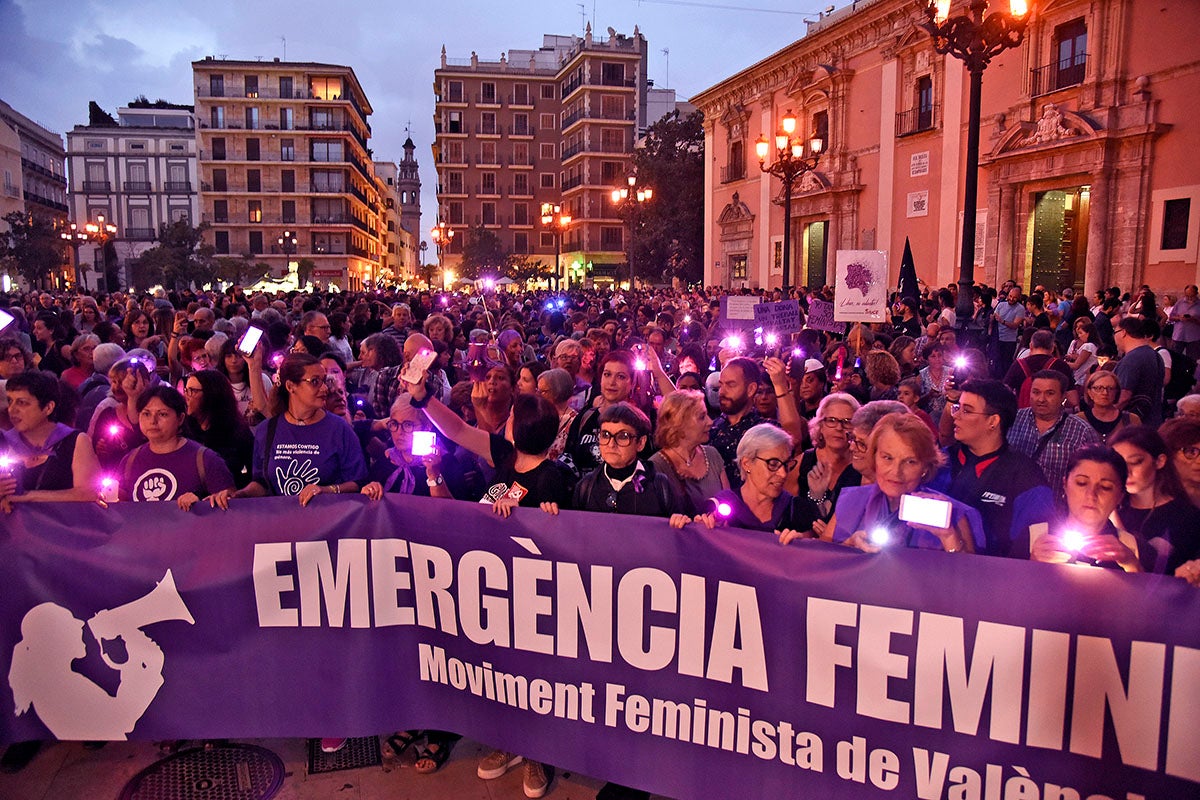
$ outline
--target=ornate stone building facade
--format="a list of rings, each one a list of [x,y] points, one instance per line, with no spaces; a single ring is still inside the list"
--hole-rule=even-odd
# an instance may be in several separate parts
[[[1200,60],[1190,32],[1200,26],[1200,4],[1186,0],[1138,3],[1127,0],[1051,0],[1039,4],[1022,46],[996,57],[983,75],[980,175],[976,232],[976,281],[996,285],[1010,278],[1024,286],[1071,287],[1090,291],[1113,284],[1127,289],[1146,282],[1158,291],[1172,291],[1197,281],[1200,216],[1200,162],[1192,155],[1200,139],[1189,109],[1200,88]],[[838,249],[886,249],[895,279],[906,236],[911,240],[919,275],[933,285],[947,285],[958,277],[969,82],[961,61],[935,53],[928,35],[917,26],[921,4],[899,0],[861,0],[809,24],[807,36],[691,99],[706,115],[706,282],[721,285],[780,286],[784,221],[781,184],[758,170],[753,145],[760,135],[772,136],[789,110],[798,118],[798,135],[823,137],[826,147],[817,168],[794,187],[792,202],[792,284],[818,286],[831,282]]]

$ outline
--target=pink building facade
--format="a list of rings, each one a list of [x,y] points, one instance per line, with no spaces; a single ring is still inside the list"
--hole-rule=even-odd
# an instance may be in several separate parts
[[[1194,110],[1200,93],[1200,50],[1192,33],[1200,28],[1200,4],[1192,0],[1051,0],[1039,3],[1023,44],[996,57],[984,73],[974,280],[995,286],[1011,278],[1027,290],[1038,284],[1089,291],[1113,285],[1128,289],[1146,282],[1158,292],[1175,292],[1198,280],[1200,213],[1200,120]],[[773,136],[789,111],[798,119],[797,136],[823,138],[826,147],[818,165],[792,188],[791,225],[791,285],[818,287],[833,281],[836,250],[887,250],[894,286],[906,236],[910,240],[919,276],[932,285],[948,285],[958,278],[968,106],[968,76],[960,61],[934,52],[929,35],[917,26],[924,5],[910,0],[861,0],[811,24],[805,37],[692,98],[706,118],[706,284],[774,288],[782,285],[783,201],[781,182],[761,172],[753,145],[760,135]]]

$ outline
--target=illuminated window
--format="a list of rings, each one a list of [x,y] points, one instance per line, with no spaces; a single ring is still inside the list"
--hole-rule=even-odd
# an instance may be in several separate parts
[[[310,93],[310,97],[322,100],[337,100],[342,99],[343,93],[343,85],[341,77],[333,77],[325,78],[315,77],[310,79],[309,87]]]
[[[262,201],[258,200],[250,200],[248,203],[248,222],[253,223],[260,223],[263,221],[262,206]]]

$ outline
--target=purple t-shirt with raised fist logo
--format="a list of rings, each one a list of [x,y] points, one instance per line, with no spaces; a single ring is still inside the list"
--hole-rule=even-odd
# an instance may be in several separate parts
[[[203,478],[200,471],[197,456],[202,446],[191,440],[185,440],[184,446],[170,453],[160,454],[152,452],[148,445],[140,447],[126,455],[119,466],[120,495],[123,499],[137,501],[172,501],[189,492],[201,497],[236,486],[227,464],[212,450],[205,448],[202,456]]]

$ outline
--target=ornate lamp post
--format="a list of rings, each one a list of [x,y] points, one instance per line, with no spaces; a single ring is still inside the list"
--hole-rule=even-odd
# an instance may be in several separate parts
[[[790,289],[791,200],[794,183],[805,173],[815,170],[824,145],[823,139],[815,137],[806,144],[799,138],[793,136],[797,126],[796,116],[789,109],[781,121],[780,129],[774,135],[775,155],[774,161],[768,164],[767,159],[771,147],[765,134],[756,141],[756,151],[761,171],[779,178],[783,182],[784,196],[784,234],[782,258],[782,289],[785,299]]]
[[[444,220],[439,220],[435,226],[431,229],[430,235],[435,244],[439,268],[442,272],[443,276],[443,290],[446,290],[447,277],[443,262],[443,254],[451,245],[455,232],[454,230],[450,228]]]
[[[630,232],[629,245],[627,252],[630,274],[629,279],[631,292],[635,284],[635,270],[632,250],[635,216],[641,204],[650,201],[653,197],[653,189],[648,186],[638,184],[636,173],[631,173],[627,176],[626,185],[612,190],[611,199],[619,215],[629,224]]]
[[[291,272],[291,255],[296,252],[298,241],[294,232],[286,229],[277,239],[277,244],[281,249],[285,256],[285,265],[284,276]]]
[[[80,269],[79,254],[79,248],[90,239],[86,232],[78,230],[78,226],[74,223],[70,223],[68,227],[60,231],[60,236],[72,250],[73,254],[74,281],[77,288],[84,288]]]
[[[555,271],[555,278],[556,290],[561,277],[561,269],[560,265],[561,257],[562,237],[572,221],[572,217],[568,214],[563,213],[560,204],[542,203],[541,208],[541,219],[543,226],[550,228],[554,231],[556,248]]]
[[[950,15],[952,0],[928,0],[925,11],[928,19],[920,24],[932,37],[935,50],[943,54],[948,53],[963,61],[969,75],[969,111],[963,206],[962,248],[960,258],[959,291],[956,306],[956,314],[959,327],[964,330],[972,315],[971,289],[973,285],[979,151],[982,75],[992,58],[1007,49],[1017,47],[1022,43],[1031,13],[1031,0],[1008,0],[1009,11],[986,12],[992,3],[987,0],[968,0],[962,3],[954,16]]]

